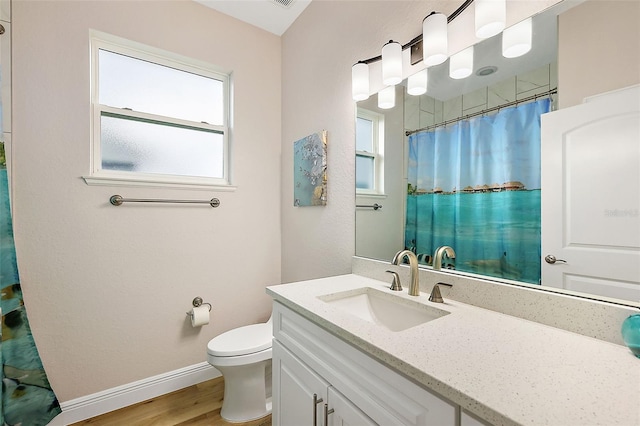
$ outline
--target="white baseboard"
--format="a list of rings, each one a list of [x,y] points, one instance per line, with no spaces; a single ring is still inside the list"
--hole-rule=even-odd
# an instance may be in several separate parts
[[[219,371],[206,362],[187,367],[162,374],[138,381],[61,403],[62,413],[51,421],[48,426],[64,426],[150,399],[168,393],[218,377],[222,375]]]

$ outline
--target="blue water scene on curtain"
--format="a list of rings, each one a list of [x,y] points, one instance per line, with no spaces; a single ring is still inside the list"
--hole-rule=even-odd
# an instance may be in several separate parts
[[[405,246],[418,254],[423,263],[430,263],[432,255],[437,247],[447,245],[453,247],[456,253],[456,260],[446,260],[445,267],[454,265],[456,270],[539,284],[541,275],[541,236],[540,115],[549,111],[550,99],[543,100],[504,109],[494,115],[463,120],[451,126],[413,134],[409,138],[409,154],[407,212],[405,234]]]
[[[0,424],[5,425],[39,426],[48,424],[61,410],[57,399],[48,381],[31,332],[23,300],[16,262],[8,188],[7,171],[5,165],[4,144],[0,142],[0,286],[1,290],[0,307],[2,314],[2,327],[0,349],[0,359],[2,363],[2,386],[0,410]]]

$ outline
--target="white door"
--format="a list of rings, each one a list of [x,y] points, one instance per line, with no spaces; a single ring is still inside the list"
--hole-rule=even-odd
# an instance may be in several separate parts
[[[366,415],[350,401],[336,390],[333,386],[328,389],[328,405],[322,409],[327,411],[325,415],[326,422],[321,423],[325,426],[376,426],[377,424]]]
[[[272,399],[273,403],[272,421],[275,426],[297,426],[306,425],[311,426],[322,425],[323,407],[328,399],[327,390],[330,385],[281,345],[278,341],[274,340],[272,349],[273,385],[274,394]]]
[[[638,302],[640,298],[640,85],[595,97],[582,104],[543,115],[542,121],[542,285]]]

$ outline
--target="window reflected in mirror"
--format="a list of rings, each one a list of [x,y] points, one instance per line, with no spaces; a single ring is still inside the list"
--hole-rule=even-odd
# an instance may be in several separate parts
[[[374,112],[359,108],[356,123],[356,189],[358,193],[363,193],[380,194],[384,192],[384,188],[382,167],[384,148],[384,116]]]

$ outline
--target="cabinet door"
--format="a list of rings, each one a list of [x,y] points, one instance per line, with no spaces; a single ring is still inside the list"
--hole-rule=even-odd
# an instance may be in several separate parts
[[[272,349],[273,381],[273,425],[278,426],[322,425],[323,407],[328,398],[327,391],[329,384],[293,355],[278,342],[274,340]]]
[[[488,426],[489,424],[482,421],[476,417],[469,414],[462,410],[461,411],[461,426]]]
[[[373,426],[378,425],[367,416],[344,396],[337,391],[333,386],[328,389],[328,403],[324,410],[328,410],[325,416],[327,420],[326,425],[322,422],[324,426]]]

